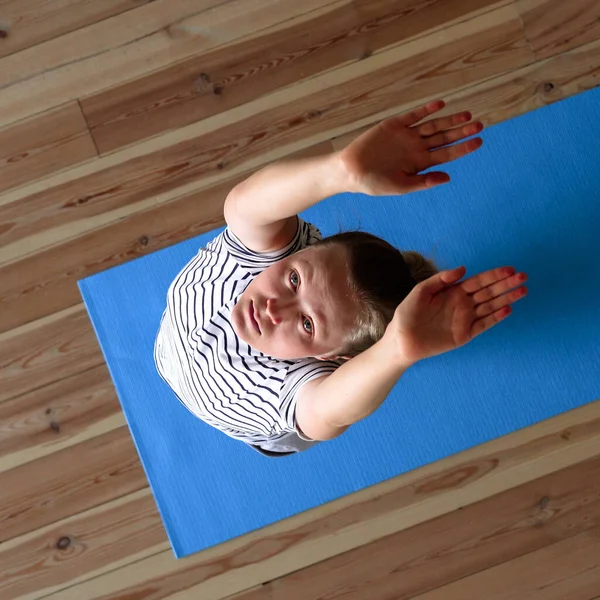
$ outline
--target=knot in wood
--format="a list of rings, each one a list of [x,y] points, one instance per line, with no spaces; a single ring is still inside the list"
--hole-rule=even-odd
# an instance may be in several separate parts
[[[144,247],[148,245],[149,244],[149,240],[148,236],[143,236],[139,238],[139,244]]]
[[[67,548],[71,545],[71,539],[67,536],[62,536],[58,541],[56,545],[56,546],[59,550],[63,550]]]
[[[546,497],[546,496],[542,498],[539,505],[541,510],[545,510],[549,505],[550,501],[549,497]]]
[[[552,92],[555,88],[555,85],[551,82],[547,82],[543,84],[543,88],[544,92],[548,93]]]
[[[60,424],[56,421],[52,421],[50,424],[50,428],[57,433],[60,433]]]
[[[212,83],[211,84],[211,79],[209,75],[205,73],[201,73],[195,83],[195,87],[197,92],[199,93],[208,91],[212,92],[214,87]]]

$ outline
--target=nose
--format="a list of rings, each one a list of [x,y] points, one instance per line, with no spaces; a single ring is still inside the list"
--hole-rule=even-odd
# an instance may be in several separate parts
[[[286,315],[289,311],[291,306],[291,302],[282,301],[281,299],[276,300],[273,298],[269,298],[266,303],[266,313],[272,323],[276,325],[282,322]]]

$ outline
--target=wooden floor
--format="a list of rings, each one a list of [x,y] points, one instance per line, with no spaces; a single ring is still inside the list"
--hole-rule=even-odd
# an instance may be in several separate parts
[[[145,599],[343,600],[591,600],[600,598],[600,401],[181,561],[174,559],[75,281],[223,224],[222,207],[227,191],[258,168],[280,157],[309,156],[340,148],[377,120],[440,96],[450,101],[448,110],[469,109],[489,125],[600,85],[600,1],[589,0],[0,0],[0,599],[137,600]]]

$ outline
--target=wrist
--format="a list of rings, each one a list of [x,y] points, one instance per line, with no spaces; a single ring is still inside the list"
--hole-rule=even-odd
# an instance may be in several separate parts
[[[327,189],[323,190],[324,196],[328,197],[345,192],[359,192],[356,180],[344,159],[341,151],[337,151],[324,156],[324,176],[323,181]]]
[[[406,350],[402,341],[395,332],[390,331],[389,326],[380,341],[382,347],[389,358],[397,367],[399,369],[407,370],[420,360],[406,354]]]
[[[362,177],[358,174],[351,161],[349,161],[345,149],[335,152],[331,162],[335,163],[335,169],[341,182],[343,183],[344,191],[354,193],[366,193],[362,181]]]

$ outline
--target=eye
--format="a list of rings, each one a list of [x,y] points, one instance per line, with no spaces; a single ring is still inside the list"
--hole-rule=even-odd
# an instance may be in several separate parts
[[[314,331],[312,321],[308,317],[302,316],[302,327],[308,334],[313,335]],[[295,271],[291,271],[289,276],[289,280],[295,290],[299,286],[300,282],[298,273]]]
[[[299,279],[298,274],[294,271],[293,270],[290,274],[290,275],[289,279],[295,289],[299,284]]]
[[[303,327],[307,333],[312,334],[313,332],[313,327],[312,323],[309,319],[305,317],[303,320]]]

